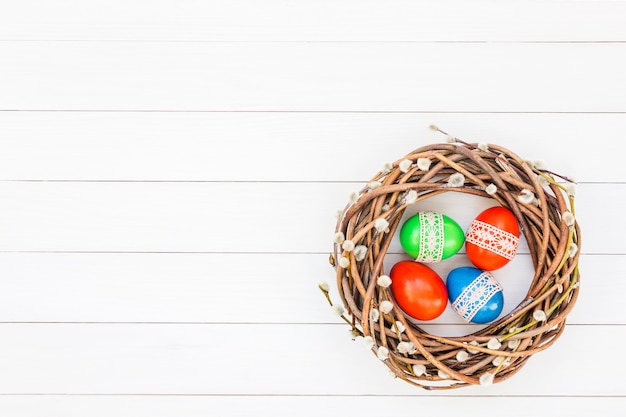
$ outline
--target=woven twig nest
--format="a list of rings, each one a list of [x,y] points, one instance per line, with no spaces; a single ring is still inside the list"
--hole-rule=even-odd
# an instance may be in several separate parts
[[[564,331],[566,319],[577,299],[579,282],[578,262],[580,250],[580,230],[573,213],[574,183],[497,145],[468,143],[449,137],[447,143],[433,144],[416,149],[376,174],[339,214],[335,234],[336,239],[330,261],[336,272],[337,285],[343,306],[335,303],[335,308],[345,321],[349,323],[355,336],[363,337],[376,357],[384,362],[395,376],[415,385],[428,389],[447,389],[479,384],[485,385],[506,380],[520,370],[531,356],[551,346]],[[407,207],[432,197],[448,192],[463,193],[490,198],[513,212],[528,246],[535,274],[528,277],[529,289],[525,298],[511,311],[473,333],[461,336],[447,337],[430,334],[402,311],[394,301],[391,290],[377,278],[386,275],[384,259]],[[453,184],[449,178],[456,173],[463,174],[461,184]],[[321,287],[332,306],[327,288]],[[390,301],[393,308],[387,313]]]

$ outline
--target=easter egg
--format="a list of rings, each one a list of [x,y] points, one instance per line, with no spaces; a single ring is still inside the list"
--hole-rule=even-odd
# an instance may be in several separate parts
[[[442,314],[446,307],[448,302],[448,296],[445,283],[437,273],[426,265],[410,260],[404,260],[396,263],[392,268],[389,274],[391,281],[390,290],[398,306],[409,316],[418,320],[431,320]]]
[[[448,275],[446,281],[446,285],[450,302],[452,307],[465,321],[473,323],[482,324],[495,320],[501,312],[503,307],[503,289],[500,284],[489,271],[484,271],[474,267],[459,267],[452,270]]]
[[[520,230],[514,214],[507,208],[500,206],[495,206],[487,209],[480,213],[471,223],[465,237],[466,255],[473,265],[482,270],[493,271],[506,265],[516,254],[519,244]]]
[[[402,226],[399,235],[400,243],[404,250],[418,262],[429,263],[437,262],[450,257],[458,252],[463,245],[465,240],[465,233],[458,223],[449,217],[440,213],[431,211],[427,211],[417,213],[406,220]]]

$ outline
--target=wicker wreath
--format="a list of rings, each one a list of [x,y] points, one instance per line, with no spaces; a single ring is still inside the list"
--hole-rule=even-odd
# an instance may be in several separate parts
[[[320,284],[320,288],[333,308],[350,326],[355,337],[362,338],[375,355],[387,365],[393,375],[414,385],[427,389],[448,389],[496,383],[506,380],[519,371],[532,355],[550,347],[564,331],[567,316],[577,300],[580,276],[578,269],[580,230],[573,211],[575,184],[572,180],[544,169],[543,164],[530,162],[495,144],[469,143],[452,137],[433,125],[434,130],[446,135],[447,142],[425,146],[411,152],[378,172],[360,192],[354,194],[346,207],[339,213],[330,263],[336,271],[337,284],[342,303],[333,303],[329,295],[328,284]],[[394,301],[387,282],[382,284],[380,277],[385,275],[383,261],[407,206],[446,192],[466,193],[493,199],[514,213],[529,249],[534,271],[526,297],[512,310],[474,333],[462,336],[444,337],[430,334],[406,317]]]

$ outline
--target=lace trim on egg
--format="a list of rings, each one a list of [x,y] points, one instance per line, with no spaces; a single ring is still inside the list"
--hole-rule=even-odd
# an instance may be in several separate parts
[[[444,222],[442,214],[434,212],[419,212],[420,230],[420,242],[418,255],[415,261],[429,263],[437,262],[441,261],[443,255],[444,241]]]
[[[519,245],[519,238],[512,234],[482,221],[474,220],[471,224],[466,237],[466,241],[495,253],[507,259],[511,260],[514,256]]]
[[[488,272],[483,272],[473,281],[466,287],[453,303],[453,307],[464,320],[470,322],[475,315],[489,300],[493,295],[503,290],[499,282],[492,278]]]

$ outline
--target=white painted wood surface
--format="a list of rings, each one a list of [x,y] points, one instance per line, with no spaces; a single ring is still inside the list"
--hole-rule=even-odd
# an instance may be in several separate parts
[[[626,405],[621,348],[626,342],[626,314],[622,308],[626,270],[623,216],[626,208],[622,137],[626,131],[626,1],[284,1],[150,1],[0,0],[0,385],[0,416],[141,416],[346,415],[373,416],[414,413],[483,416],[489,410],[511,416],[553,416],[576,412],[621,416]],[[546,161],[552,171],[573,176],[579,183],[575,210],[582,229],[581,294],[562,337],[551,348],[534,356],[514,378],[491,387],[471,387],[448,392],[426,392],[389,377],[384,366],[363,346],[350,340],[347,327],[331,313],[316,285],[335,276],[328,262],[335,212],[387,162],[440,138],[427,128],[432,122],[466,140],[498,143],[529,159]],[[530,260],[524,247],[502,277],[510,308],[524,295]],[[463,225],[490,201],[449,195],[427,203],[445,209]],[[429,326],[433,333],[465,331],[456,316],[447,313]],[[403,257],[397,244],[386,262]],[[451,262],[463,263],[462,253]]]

